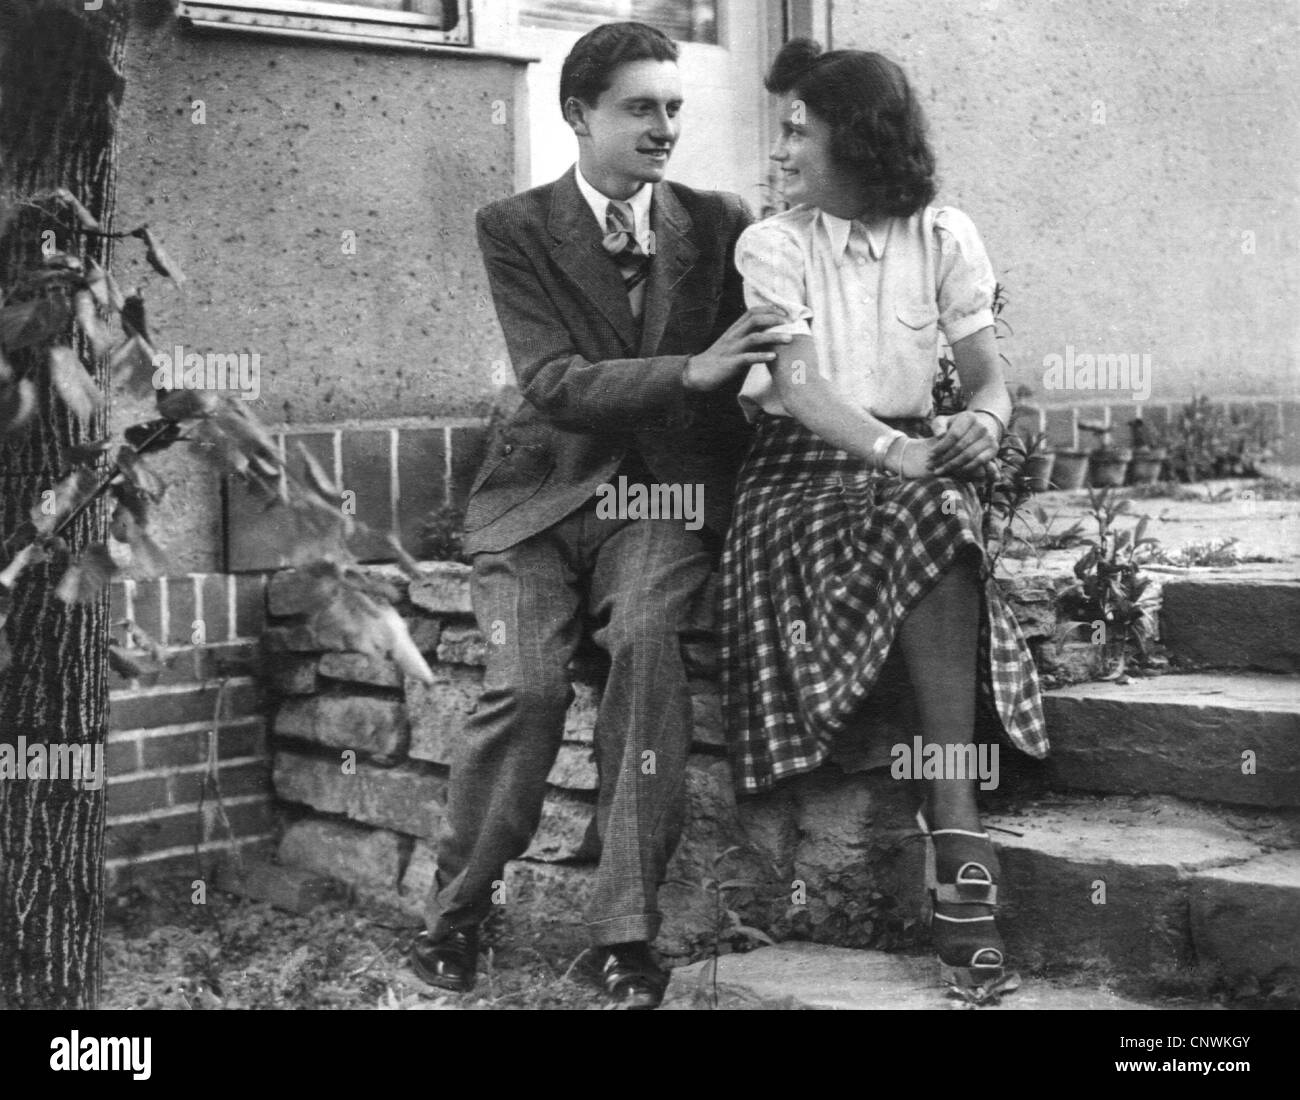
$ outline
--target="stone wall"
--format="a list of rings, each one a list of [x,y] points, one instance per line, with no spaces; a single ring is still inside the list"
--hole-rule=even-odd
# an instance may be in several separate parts
[[[436,675],[432,686],[404,679],[393,664],[348,651],[348,639],[310,626],[307,587],[291,569],[273,575],[268,588],[267,673],[275,699],[271,744],[276,798],[292,812],[279,845],[279,860],[343,879],[365,896],[397,906],[416,919],[434,874],[433,846],[445,802],[450,762],[476,704],[485,647],[470,614],[467,566],[449,563],[422,563],[423,577],[408,584],[393,566],[367,567],[402,590],[401,614]],[[688,768],[688,824],[660,897],[667,921],[659,945],[669,955],[686,955],[711,942],[730,907],[771,932],[856,946],[889,941],[918,906],[921,846],[908,840],[919,789],[880,770],[863,771],[873,760],[846,737],[834,762],[767,795],[737,799],[724,746],[716,674],[716,645],[686,645],[697,730]],[[602,674],[597,652],[581,653],[573,668],[575,700],[549,784],[541,825],[528,851],[507,869],[501,911],[508,922],[578,922],[592,886],[596,851],[592,822],[597,782],[591,749]],[[1041,642],[1056,624],[1044,578],[1026,578],[1017,610],[1031,639]],[[905,710],[889,709],[886,744],[910,737]],[[708,879],[753,884],[726,888],[721,918]],[[714,600],[704,600],[698,628],[711,627]]]

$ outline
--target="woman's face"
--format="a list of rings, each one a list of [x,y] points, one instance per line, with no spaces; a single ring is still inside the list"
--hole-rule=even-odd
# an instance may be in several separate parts
[[[841,204],[846,191],[853,191],[853,183],[832,160],[830,150],[831,127],[790,92],[781,97],[778,108],[779,136],[770,156],[780,169],[784,196],[791,205],[802,203],[824,208]]]

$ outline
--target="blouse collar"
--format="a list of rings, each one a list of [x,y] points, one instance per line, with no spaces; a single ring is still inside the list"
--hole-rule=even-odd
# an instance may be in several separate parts
[[[819,214],[828,236],[836,263],[840,263],[845,255],[850,237],[855,227],[860,235],[866,238],[868,249],[873,260],[879,261],[883,255],[887,236],[888,219],[882,219],[869,224],[857,219],[844,219],[829,213],[824,210],[819,210]]]

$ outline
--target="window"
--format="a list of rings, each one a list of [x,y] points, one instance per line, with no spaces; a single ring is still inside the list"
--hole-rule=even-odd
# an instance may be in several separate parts
[[[718,44],[717,17],[718,0],[519,0],[519,22],[524,25],[553,29],[586,31],[601,23],[623,20],[634,20],[655,26],[677,41]]]
[[[257,31],[313,37],[340,37],[360,40],[469,46],[470,40],[469,0],[181,0],[178,14],[182,20],[199,27]]]

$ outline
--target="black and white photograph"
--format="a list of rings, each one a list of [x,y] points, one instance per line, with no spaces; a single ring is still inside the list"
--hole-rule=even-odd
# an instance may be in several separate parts
[[[995,1072],[988,1018],[1044,1036],[1074,1025],[1081,1073],[1214,1076],[1264,1069],[1265,1035],[1300,998],[1300,3],[1273,0],[0,0],[0,1006],[22,1020],[34,1072],[97,1071],[164,1084],[191,1034],[180,1012],[220,1010],[245,1042],[269,1016],[325,1010],[319,1047],[378,1028],[363,1012],[486,1011],[871,1011],[890,1039]],[[436,1043],[444,1017],[405,1017],[401,1044]]]

